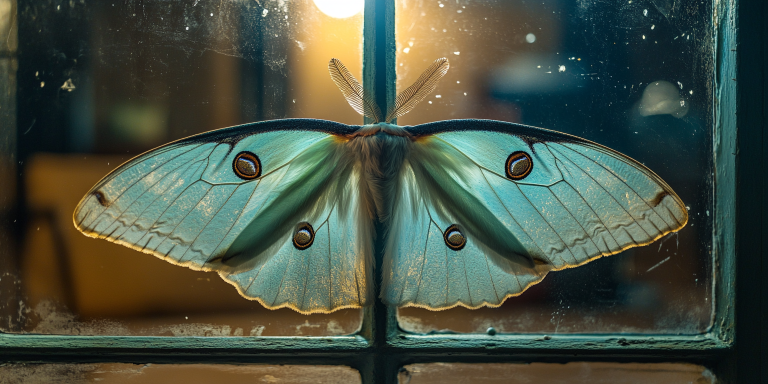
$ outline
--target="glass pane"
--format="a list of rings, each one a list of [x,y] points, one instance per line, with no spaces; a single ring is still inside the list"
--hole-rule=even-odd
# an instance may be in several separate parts
[[[0,366],[0,375],[9,382],[39,383],[54,382],[64,384],[93,383],[102,382],[120,384],[129,384],[136,383],[149,384],[156,383],[160,384],[183,383],[187,384],[220,383],[236,384],[257,383],[285,383],[290,384],[329,383],[361,383],[360,374],[352,368],[340,366],[284,365],[224,365],[202,364],[147,364],[143,365],[112,363],[101,364],[17,364]]]
[[[630,249],[618,255],[602,258],[580,267],[553,272],[519,296],[508,298],[500,308],[471,310],[459,308],[436,312],[410,307],[398,310],[401,328],[417,333],[434,331],[485,332],[490,326],[501,332],[577,333],[610,332],[693,334],[705,331],[711,323],[712,267],[712,46],[711,1],[682,5],[668,1],[597,2],[468,0],[464,1],[398,0],[396,11],[398,90],[406,89],[435,58],[448,57],[451,68],[431,97],[397,122],[404,126],[448,119],[479,118],[509,121],[570,133],[602,144],[640,161],[662,177],[679,195],[689,210],[689,223],[681,230],[647,246]]]
[[[622,364],[618,363],[601,363],[574,362],[565,364],[534,363],[530,364],[473,364],[451,363],[415,364],[403,367],[399,374],[399,384],[459,383],[470,382],[480,384],[502,383],[507,384],[544,382],[554,384],[649,384],[653,383],[682,384],[712,384],[716,382],[714,375],[707,369],[701,366],[690,364],[666,363],[643,364],[637,363]]]
[[[305,316],[287,308],[273,311],[243,297],[214,273],[196,272],[113,243],[84,236],[73,227],[72,217],[76,204],[97,181],[121,163],[142,152],[176,139],[218,128],[255,121],[291,117],[323,118],[358,125],[363,119],[350,108],[327,74],[328,59],[339,57],[358,78],[362,75],[362,12],[337,18],[324,14],[312,1],[176,2],[150,0],[141,2],[71,2],[58,5],[32,1],[19,10],[18,25],[19,36],[18,77],[14,57],[0,60],[1,71],[10,81],[3,84],[2,113],[17,104],[18,125],[8,118],[0,129],[3,163],[2,204],[1,224],[0,331],[64,334],[160,335],[206,336],[337,335],[354,333],[360,326],[361,310],[348,310]]]

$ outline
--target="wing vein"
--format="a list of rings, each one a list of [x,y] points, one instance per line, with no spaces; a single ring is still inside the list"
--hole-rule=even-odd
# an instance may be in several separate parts
[[[566,146],[562,146],[570,151],[593,163],[604,170],[612,175],[634,193],[645,205],[650,211],[650,212],[655,213],[653,208],[632,186],[627,183],[620,177],[614,172],[610,169],[590,158],[582,154],[581,154]],[[660,233],[664,232],[655,225],[651,219],[646,220],[657,229]],[[564,154],[562,155],[569,158],[568,159],[578,167],[578,165],[570,159],[571,158]],[[677,220],[674,215],[671,215],[673,219]],[[586,173],[588,173],[580,167],[579,168]],[[666,192],[665,188],[659,184],[662,188]],[[664,218],[659,216],[663,222]],[[670,224],[665,221],[668,226]],[[631,216],[632,215],[628,212],[627,213]],[[678,221],[678,225],[680,224]]]
[[[117,218],[114,219],[115,222],[119,221],[122,216],[142,197],[159,183],[171,174],[177,170],[185,166],[188,168],[193,165],[190,163],[185,163],[175,168],[162,177],[156,182],[149,187],[132,201],[120,214]],[[136,217],[137,221],[150,205],[163,195],[160,192]],[[125,229],[121,234],[128,230],[134,224],[136,220],[130,225],[126,224]],[[163,192],[170,188],[170,185],[164,189]]]
[[[202,233],[204,233],[210,224],[224,207],[239,188],[239,186],[234,189],[211,217],[206,223],[202,230],[190,241],[190,245],[184,253],[180,256],[179,262],[183,261],[183,260],[186,255],[192,248],[192,247]]]
[[[552,231],[556,235],[560,241],[566,248],[566,249],[569,252],[575,261],[577,259],[571,250],[570,247],[563,239],[560,235],[543,215],[535,205],[531,201],[522,189],[518,184],[513,182],[513,183],[520,193],[526,200],[534,209],[537,213]],[[565,264],[567,264],[562,255],[558,254],[561,260]]]
[[[526,230],[524,226],[522,226],[514,216],[504,204],[502,199],[498,196],[498,192],[496,191],[494,187],[488,180],[484,172],[481,172],[486,183],[490,188],[499,202],[499,204],[503,207],[510,217],[532,241],[535,246],[541,251],[542,255],[546,254],[543,249],[535,240]]]
[[[174,198],[154,221],[149,225],[147,230],[142,237],[149,235],[152,233],[153,228],[157,223],[163,216],[167,211],[178,199],[187,189],[194,185],[197,182],[193,182],[188,185]],[[200,165],[198,165],[193,175],[200,169]],[[145,249],[147,248],[142,248]]]
[[[431,221],[427,229],[427,235],[424,244],[424,250],[422,254],[423,255],[421,268],[419,274],[416,293],[415,295],[417,302],[420,290],[423,274],[424,265],[426,264],[427,254],[427,249],[429,241],[430,231],[432,224]]]
[[[634,218],[631,213],[627,211],[615,197],[601,184],[584,169],[564,154],[560,153],[565,157],[576,167],[578,168],[586,175],[606,193],[627,215],[634,223],[636,223],[641,230],[646,233],[647,236],[652,239],[653,237],[638,223],[637,219]],[[641,245],[635,239],[629,231],[628,231],[622,226],[621,228],[625,231],[636,245]],[[556,151],[559,153],[561,151]],[[574,188],[578,192],[579,191]]]

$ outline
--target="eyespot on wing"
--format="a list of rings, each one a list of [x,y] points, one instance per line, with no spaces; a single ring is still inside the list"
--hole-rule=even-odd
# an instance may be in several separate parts
[[[242,179],[247,180],[251,180],[260,177],[261,173],[261,164],[257,155],[247,151],[243,151],[238,154],[233,161],[232,167],[236,175]]]
[[[308,248],[313,244],[315,237],[315,233],[312,225],[306,222],[303,222],[298,224],[294,233],[293,238],[293,246],[300,250],[304,250]]]
[[[208,158],[208,165],[201,179],[211,184],[232,183],[242,183],[251,181],[267,175],[289,162],[311,146],[329,137],[328,133],[309,131],[285,131],[265,132],[251,135],[241,139],[235,143],[219,143]],[[242,153],[252,153],[258,160],[258,176],[247,178],[238,174],[235,162]]]
[[[521,151],[515,151],[507,158],[505,169],[507,177],[513,180],[521,180],[527,177],[533,169],[533,161],[528,153]]]
[[[452,250],[457,251],[463,249],[467,241],[465,236],[456,224],[453,224],[446,229],[443,234],[444,241],[447,246]]]

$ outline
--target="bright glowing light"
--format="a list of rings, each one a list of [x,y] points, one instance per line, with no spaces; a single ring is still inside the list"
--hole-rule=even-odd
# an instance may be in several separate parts
[[[329,16],[336,18],[347,18],[355,15],[362,11],[364,6],[364,0],[314,0],[315,5],[324,13]]]

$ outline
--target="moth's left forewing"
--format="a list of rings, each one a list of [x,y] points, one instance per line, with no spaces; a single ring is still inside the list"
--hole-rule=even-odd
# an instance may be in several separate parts
[[[636,246],[644,245],[683,227],[687,220],[687,212],[681,200],[663,180],[641,164],[622,154],[583,139],[541,129],[487,120],[457,120],[410,127],[415,138],[411,158],[413,169],[441,168],[453,175],[438,183],[432,182],[429,177],[414,178],[413,186],[431,198],[423,200],[426,224],[413,221],[427,229],[415,230],[409,226],[393,226],[404,241],[394,240],[391,251],[392,278],[384,293],[388,302],[394,305],[411,305],[437,309],[458,305],[470,307],[500,305],[506,297],[519,294],[532,284],[541,280],[548,271],[572,267]],[[429,234],[432,226],[443,229],[450,223],[459,225],[468,239],[467,246],[455,252]],[[408,295],[409,280],[418,281],[418,292],[437,292],[467,285],[465,297],[453,298],[415,293]],[[491,288],[471,289],[470,270],[475,263],[486,266],[484,273],[475,272],[475,279],[483,279],[491,283]],[[465,272],[465,277],[451,277],[450,270],[439,265],[462,260],[456,268]],[[450,201],[433,195],[450,195],[457,185],[461,187],[460,194],[473,197]],[[424,243],[424,252],[408,251],[399,244],[405,241]],[[447,277],[436,280],[427,277],[443,267]],[[508,252],[509,244],[520,244],[526,252]],[[441,156],[420,156],[417,162],[413,155],[424,152],[440,152]],[[473,207],[463,202],[473,198],[482,202],[482,207]],[[435,252],[429,247],[437,247],[444,261],[428,256]],[[409,216],[402,206],[395,210],[402,216]],[[473,217],[465,211],[470,209],[482,217]],[[524,253],[532,260],[532,265],[519,255]],[[406,227],[414,233],[405,233]]]
[[[353,239],[371,237],[370,226],[351,213],[358,210],[343,204],[355,204],[354,198],[338,199],[340,188],[347,188],[352,181],[348,165],[338,167],[324,160],[344,158],[344,136],[357,128],[331,122],[303,119],[288,119],[223,129],[177,141],[141,155],[122,165],[95,185],[83,198],[73,214],[76,227],[89,236],[103,238],[196,270],[217,271],[247,298],[258,300],[270,308],[289,307],[305,313],[327,312],[346,307],[359,307],[369,302],[370,246],[348,249],[338,243],[348,243]],[[296,222],[310,220],[317,230],[316,245],[302,251],[295,249],[291,240]],[[226,259],[234,244],[245,250],[239,258]],[[279,225],[282,218],[297,221]]]

